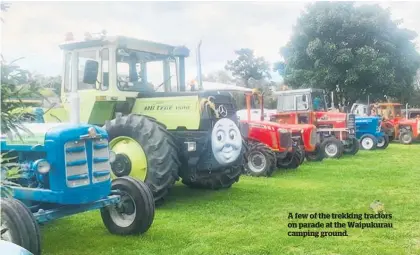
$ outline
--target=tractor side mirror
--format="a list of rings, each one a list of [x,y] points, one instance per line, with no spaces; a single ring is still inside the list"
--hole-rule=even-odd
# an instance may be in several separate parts
[[[303,102],[307,102],[307,97],[304,93],[304,95],[302,95],[302,100]]]
[[[97,61],[91,60],[87,60],[85,64],[84,71],[83,79],[83,83],[88,84],[96,84],[97,80],[98,72],[99,65]]]

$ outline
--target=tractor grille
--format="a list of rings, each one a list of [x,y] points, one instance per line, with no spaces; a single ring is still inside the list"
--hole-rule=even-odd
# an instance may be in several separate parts
[[[290,132],[289,131],[280,129],[279,131],[280,141],[280,147],[282,148],[286,148],[286,149],[291,147],[292,145],[292,136]]]
[[[311,146],[315,146],[317,143],[318,136],[317,135],[317,131],[315,127],[312,131],[311,129],[311,133],[310,140]]]
[[[348,120],[347,127],[350,129],[355,129],[356,125],[355,124],[355,115],[353,114],[348,114]]]
[[[217,102],[217,98],[215,101],[216,110],[218,110],[219,112],[219,116],[223,118],[231,118],[233,115],[235,118],[236,114],[236,110],[234,104],[222,102]],[[226,116],[220,116],[220,114],[219,108],[221,105],[225,108],[227,112]]]
[[[92,143],[93,147],[92,168],[92,181],[93,183],[102,182],[108,180],[110,177],[110,171],[111,167],[110,165],[109,158],[108,141],[105,139],[102,139],[98,140],[93,140]]]
[[[88,169],[87,153],[86,146],[86,141],[82,140],[75,141],[70,141],[65,144],[65,154],[66,174],[66,178],[67,186],[72,188],[87,185],[90,183],[90,179]]]
[[[65,145],[66,180],[67,186],[72,188],[87,185],[89,185],[92,179],[92,184],[109,180],[110,176],[110,168],[108,142],[106,139],[95,139],[93,140],[87,139],[86,140],[68,141]]]
[[[355,118],[355,114],[348,114],[347,123],[347,129],[348,127],[350,137],[355,136],[356,129]]]

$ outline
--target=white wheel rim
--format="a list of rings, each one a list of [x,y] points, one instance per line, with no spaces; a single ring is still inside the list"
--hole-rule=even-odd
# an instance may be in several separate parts
[[[123,199],[131,199],[132,203],[133,203],[134,209],[133,213],[129,214],[123,213],[117,211],[116,206],[110,206],[109,209],[110,216],[113,222],[120,227],[127,227],[131,225],[135,220],[136,216],[136,206],[134,202],[134,199],[128,194],[123,194],[125,195],[120,198]]]
[[[362,147],[367,150],[369,150],[373,148],[374,142],[372,138],[368,137],[367,137],[363,139],[361,145],[362,143]]]
[[[405,134],[402,136],[402,140],[405,142],[409,142],[411,140],[411,136],[409,134]]]
[[[265,168],[267,163],[266,160],[265,156],[260,152],[256,152],[252,154],[248,160],[248,166],[251,171],[257,173],[262,172]],[[255,162],[257,162],[260,161],[260,164],[255,164]]]
[[[378,140],[377,147],[383,147],[385,144],[385,139],[382,137],[381,136]]]
[[[336,144],[330,143],[331,144],[327,144],[327,147],[326,145],[325,150],[326,154],[330,157],[335,156],[338,152],[338,146],[337,148]]]

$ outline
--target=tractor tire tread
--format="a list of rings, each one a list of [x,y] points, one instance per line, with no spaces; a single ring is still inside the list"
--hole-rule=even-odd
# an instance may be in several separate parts
[[[274,152],[265,144],[258,142],[254,141],[250,141],[248,144],[248,149],[249,147],[247,154],[246,153],[247,162],[244,167],[244,173],[247,175],[259,177],[260,176],[270,177],[276,169],[277,167],[277,160],[275,152]],[[248,164],[249,160],[248,155],[254,151],[258,151],[262,153],[267,159],[267,169],[259,173],[255,173],[249,168]]]
[[[108,207],[101,208],[101,214],[103,222],[106,227],[110,233],[120,235],[135,235],[145,233],[149,229],[153,222],[155,213],[155,204],[153,194],[148,186],[143,182],[135,178],[127,176],[117,178],[112,181],[112,188],[113,190],[117,189],[128,193],[134,200],[136,207],[136,219],[130,226],[122,228],[116,225],[112,220],[109,213]]]
[[[168,194],[170,189],[179,179],[178,173],[181,165],[178,154],[179,152],[173,137],[165,128],[152,117],[136,114],[131,114],[124,116],[117,114],[115,119],[106,122],[105,128],[108,133],[110,141],[119,136],[127,136],[137,141],[142,148],[147,158],[147,173],[145,181],[153,193],[155,202],[163,199]]]
[[[15,243],[29,251],[35,255],[41,254],[41,236],[39,226],[35,218],[29,208],[20,201],[16,199],[12,198],[2,198],[1,202],[2,220],[5,220],[5,217],[9,219],[8,225],[14,226],[20,240]]]

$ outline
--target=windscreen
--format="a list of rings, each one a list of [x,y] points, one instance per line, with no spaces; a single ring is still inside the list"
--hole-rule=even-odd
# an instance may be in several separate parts
[[[171,87],[177,88],[176,66],[175,59],[169,56],[145,52],[126,49],[119,49],[116,54],[117,64],[117,85],[120,90],[127,91],[145,92],[164,91],[164,84],[169,83]],[[167,75],[165,77],[165,71]]]

